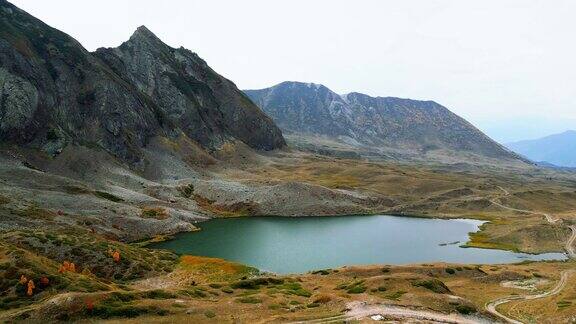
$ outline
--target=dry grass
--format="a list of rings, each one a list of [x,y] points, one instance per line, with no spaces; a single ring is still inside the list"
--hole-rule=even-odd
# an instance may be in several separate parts
[[[230,217],[247,216],[251,215],[254,208],[253,204],[245,203],[240,203],[229,205],[225,205],[217,204],[211,200],[196,194],[192,195],[194,200],[200,208],[212,214],[222,217]]]
[[[143,218],[151,218],[159,220],[163,220],[169,218],[169,213],[165,208],[159,207],[142,207],[140,216]]]
[[[185,255],[181,257],[178,269],[184,271],[188,274],[199,279],[213,281],[238,279],[237,278],[251,275],[258,272],[256,269],[240,264],[222,259],[206,257]]]
[[[497,200],[510,207],[551,213],[556,217],[563,217],[567,222],[576,221],[576,194],[571,186],[572,180],[567,181],[561,177],[552,179],[546,175],[535,175],[533,171],[485,170],[469,170],[457,171],[439,167],[417,165],[405,165],[386,162],[376,162],[315,156],[307,154],[290,153],[271,157],[257,163],[233,167],[226,166],[215,168],[223,177],[251,184],[275,184],[288,181],[297,181],[330,188],[352,190],[373,197],[386,199],[395,205],[377,205],[370,207],[372,213],[386,213],[449,218],[465,217],[491,221],[482,227],[482,231],[472,235],[469,246],[510,250],[534,253],[563,251],[563,243],[570,233],[561,226],[548,226],[542,216],[514,212],[492,204],[490,200]],[[206,202],[199,205],[209,211],[226,215],[220,206],[214,206]],[[505,188],[511,193],[507,197],[499,187]]]

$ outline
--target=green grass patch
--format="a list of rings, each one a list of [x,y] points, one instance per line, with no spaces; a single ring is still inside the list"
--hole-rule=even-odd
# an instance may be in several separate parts
[[[258,289],[262,286],[275,285],[283,284],[285,280],[276,278],[268,277],[264,277],[260,278],[257,278],[241,280],[231,284],[232,289]]]
[[[406,292],[404,291],[399,291],[395,292],[384,297],[391,300],[393,300],[398,301]]]
[[[357,294],[364,293],[367,289],[367,288],[364,283],[365,283],[365,280],[359,280],[351,283],[344,283],[337,286],[336,289],[346,290],[347,292],[348,293],[353,294]]]
[[[280,291],[287,294],[299,296],[304,297],[309,297],[313,294],[312,293],[302,287],[300,283],[296,282],[288,282],[276,287],[280,290]]]
[[[178,297],[173,293],[164,291],[165,290],[151,290],[153,291],[148,291],[141,294],[142,297],[148,299],[173,299]]]
[[[242,303],[253,304],[262,303],[262,299],[252,296],[249,296],[245,297],[237,298],[236,301]]]
[[[441,281],[437,279],[429,279],[425,280],[420,280],[412,283],[413,286],[418,287],[422,287],[432,291],[436,293],[443,294],[449,293],[451,292],[447,286]]]
[[[572,306],[572,302],[570,301],[564,300],[560,300],[562,301],[558,301],[557,304],[558,309],[561,309],[566,308]]]

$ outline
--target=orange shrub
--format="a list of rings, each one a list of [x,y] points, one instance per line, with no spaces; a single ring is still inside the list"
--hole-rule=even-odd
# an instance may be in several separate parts
[[[116,262],[118,263],[120,260],[120,252],[116,250],[113,254],[112,256],[115,263]]]

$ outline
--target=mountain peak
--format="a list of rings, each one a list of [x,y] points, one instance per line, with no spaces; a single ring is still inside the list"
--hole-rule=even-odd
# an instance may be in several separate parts
[[[328,88],[321,84],[309,82],[289,81],[284,81],[272,87],[272,88],[281,87],[303,88],[309,88],[314,90],[323,89],[323,88],[328,89]]]
[[[436,158],[442,160],[443,156],[458,155],[465,159],[471,155],[510,160],[518,160],[519,157],[492,140],[472,125],[446,108],[432,101],[423,101],[390,97],[374,97],[354,91],[345,95],[339,95],[322,85],[290,81],[265,89],[244,92],[258,105],[285,131],[303,137],[309,136],[309,143],[313,143],[318,136],[346,144],[353,143],[353,150],[368,150],[397,158],[405,156],[407,160],[418,159],[428,152],[435,152],[425,158]]]
[[[150,42],[158,42],[163,43],[156,35],[145,26],[141,24],[135,31],[130,38],[131,41],[138,40],[144,40]]]

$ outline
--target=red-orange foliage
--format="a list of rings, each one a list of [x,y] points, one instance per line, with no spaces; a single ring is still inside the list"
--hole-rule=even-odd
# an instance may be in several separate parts
[[[74,263],[68,261],[64,261],[62,265],[60,267],[58,271],[60,272],[58,273],[63,273],[68,271],[72,272],[76,272],[76,267]]]
[[[22,284],[26,284],[28,281],[27,277],[25,275],[21,275],[19,282]]]
[[[40,282],[41,285],[45,286],[49,285],[50,282],[48,278],[46,277],[41,277]]]
[[[35,288],[35,286],[33,280],[29,280],[28,282],[27,289],[27,294],[28,296],[32,296],[33,295],[33,291]]]
[[[86,299],[85,302],[85,306],[87,311],[92,311],[94,308],[94,302],[90,299]]]
[[[119,262],[120,260],[120,252],[116,250],[113,254],[112,256],[114,261],[115,262]]]

